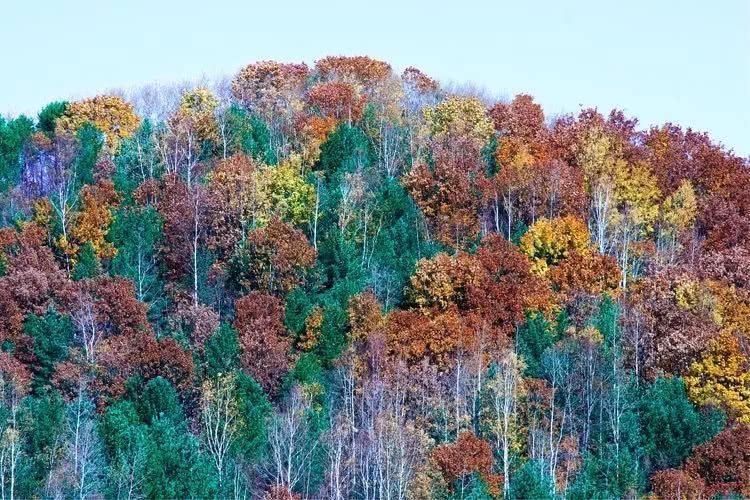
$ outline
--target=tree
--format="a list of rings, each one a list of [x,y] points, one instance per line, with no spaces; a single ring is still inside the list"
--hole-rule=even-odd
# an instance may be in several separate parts
[[[465,432],[459,435],[455,443],[439,446],[432,452],[432,458],[435,462],[438,469],[451,490],[457,488],[461,493],[461,498],[468,484],[471,474],[475,472],[479,474],[485,482],[489,484],[491,491],[498,493],[499,482],[503,479],[491,473],[494,462],[490,444],[478,438],[470,432]]]
[[[216,251],[221,261],[227,261],[247,237],[251,230],[264,226],[268,221],[268,214],[270,210],[270,202],[268,198],[267,178],[262,172],[263,166],[247,155],[235,155],[219,162],[214,170],[208,174],[208,191],[207,195],[208,215],[211,226],[208,239],[209,247]]]
[[[593,127],[585,132],[580,138],[580,142],[576,149],[575,161],[583,171],[587,193],[590,199],[589,214],[589,227],[600,254],[610,251],[611,246],[610,226],[615,208],[615,180],[617,171],[623,169],[626,164],[620,156],[612,139],[600,127]]]
[[[723,417],[715,410],[698,411],[688,399],[683,381],[680,377],[666,378],[659,377],[645,392],[642,399],[640,413],[644,450],[650,459],[652,469],[663,469],[680,467],[688,456],[693,448],[712,438],[723,426]]]
[[[702,479],[706,486],[705,494],[708,496],[738,494],[746,497],[750,492],[750,466],[749,462],[750,454],[750,427],[741,424],[725,429],[712,440],[697,447],[687,462],[684,469],[689,476]]]
[[[616,171],[615,178],[615,199],[618,210],[617,214],[613,214],[613,223],[619,234],[619,263],[622,270],[621,287],[626,288],[629,274],[637,274],[637,266],[631,264],[632,257],[631,248],[631,243],[652,234],[658,213],[661,193],[648,164],[642,163],[637,163],[626,169],[621,168]]]
[[[0,192],[5,192],[17,184],[21,180],[22,162],[22,152],[26,142],[28,141],[33,131],[33,123],[26,116],[21,116],[13,120],[7,121],[4,118],[0,120]]]
[[[284,295],[302,283],[306,270],[312,266],[315,260],[316,253],[302,232],[277,218],[273,218],[267,226],[250,231],[247,238],[230,263],[230,272],[238,285],[245,289],[264,291],[278,295]]]
[[[219,491],[221,491],[228,453],[237,437],[240,416],[236,394],[236,384],[234,375],[230,374],[220,375],[214,380],[205,381],[201,390],[201,418],[203,425],[203,436],[205,444],[212,457],[217,474]]]
[[[19,412],[20,412],[22,400],[30,389],[31,375],[25,367],[17,360],[7,353],[3,352],[0,356],[0,389],[2,393],[2,407],[4,419],[0,436],[0,493],[5,497],[14,498],[23,445],[23,438]]]
[[[688,394],[695,403],[701,405],[715,405],[725,410],[731,417],[739,422],[750,423],[750,371],[748,371],[748,358],[743,352],[738,339],[730,333],[725,332],[710,342],[708,350],[699,359],[692,363],[685,377],[685,382]]]
[[[269,179],[261,184],[267,189],[271,212],[292,225],[299,226],[309,222],[313,216],[313,211],[316,195],[314,186],[304,180],[302,161],[299,156],[293,156],[275,167],[266,169],[263,174]]]
[[[443,244],[463,250],[474,241],[480,230],[480,223],[478,215],[480,203],[480,185],[483,177],[480,151],[473,139],[462,136],[454,139],[450,136],[450,141],[445,145],[437,142],[432,145],[432,162],[418,161],[402,179],[403,184],[421,210],[429,225],[430,231]]]
[[[233,80],[231,87],[234,98],[246,109],[259,116],[269,125],[271,146],[278,157],[287,147],[287,138],[292,132],[292,123],[295,115],[302,107],[302,97],[304,89],[310,70],[306,64],[285,64],[272,61],[262,61],[251,64],[240,70]]]
[[[69,103],[65,101],[57,101],[47,104],[39,113],[37,119],[37,128],[46,135],[51,138],[54,135],[56,126],[57,119],[66,114]]]
[[[492,398],[492,412],[489,425],[490,432],[494,435],[494,449],[500,454],[503,471],[503,495],[507,497],[510,493],[511,487],[511,449],[516,448],[520,437],[519,433],[518,404],[523,395],[524,389],[521,375],[525,368],[524,362],[511,351],[502,356],[494,365],[495,377],[487,384]]]
[[[463,137],[467,139],[477,147],[480,148],[488,142],[493,132],[493,125],[487,114],[486,108],[478,99],[471,97],[451,97],[433,107],[424,109],[424,116],[426,121],[428,134],[440,141],[452,138]]]
[[[108,95],[102,95],[92,98],[74,102],[68,104],[64,114],[56,120],[56,133],[75,133],[82,126],[87,123],[92,124],[106,136],[106,146],[111,153],[116,153],[119,149],[121,140],[130,137],[136,130],[140,122],[139,118],[135,115],[132,105],[126,102],[120,97]]]
[[[238,331],[240,350],[240,361],[243,368],[249,374],[268,392],[275,392],[279,382],[289,368],[288,352],[290,347],[290,342],[286,337],[283,322],[283,308],[281,300],[270,295],[258,292],[253,292],[237,300],[235,305],[236,309],[233,327]]]
[[[343,121],[349,124],[355,123],[361,120],[365,101],[365,98],[359,96],[355,88],[351,84],[343,82],[325,82],[317,84],[308,90],[305,98],[307,105],[312,109],[316,110],[321,116],[334,119],[339,122]]]
[[[538,219],[522,237],[519,245],[522,251],[534,261],[534,270],[540,274],[546,273],[550,266],[555,266],[574,253],[582,254],[590,252],[590,237],[584,221],[572,216],[566,216],[561,218],[549,220],[545,218]]]

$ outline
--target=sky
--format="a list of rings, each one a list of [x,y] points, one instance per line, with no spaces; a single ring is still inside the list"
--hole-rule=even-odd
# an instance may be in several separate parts
[[[0,22],[4,43],[0,53],[0,114],[36,113],[47,102],[95,95],[111,88],[127,88],[154,82],[173,82],[235,73],[241,66],[259,60],[312,63],[325,55],[367,55],[390,62],[397,71],[412,65],[443,82],[472,83],[495,96],[508,98],[527,92],[542,104],[548,116],[594,106],[604,113],[616,107],[639,119],[642,128],[668,121],[704,132],[741,156],[750,156],[750,0],[692,0],[564,1],[446,0],[309,1],[263,0],[127,0],[1,0]]]

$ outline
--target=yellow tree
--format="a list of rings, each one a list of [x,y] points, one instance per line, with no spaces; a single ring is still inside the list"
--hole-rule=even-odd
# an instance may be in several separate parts
[[[80,211],[74,214],[72,227],[69,232],[70,239],[63,235],[58,241],[58,246],[73,263],[75,263],[79,248],[87,242],[91,244],[98,258],[113,258],[117,250],[106,238],[113,220],[112,209],[118,201],[118,196],[111,181],[105,180],[93,185],[86,185],[81,191],[82,202]]]
[[[688,373],[684,378],[687,391],[689,396],[697,405],[714,405],[724,409],[733,418],[740,422],[750,423],[750,365],[747,358],[743,353],[738,338],[730,332],[726,331],[711,342],[709,348],[702,358],[691,365]]]
[[[617,151],[613,141],[599,126],[593,126],[584,132],[575,147],[575,161],[583,172],[586,190],[589,197],[589,227],[600,253],[606,253],[610,248],[610,225],[615,205],[615,180],[617,170],[625,167],[625,162]]]
[[[533,270],[541,275],[545,274],[550,266],[554,266],[574,253],[584,253],[590,250],[590,235],[585,223],[575,216],[564,216],[559,218],[550,219],[542,218],[536,221],[522,237],[520,243],[520,248],[534,263]]]
[[[101,95],[93,98],[71,103],[67,107],[64,115],[58,118],[56,124],[57,130],[61,132],[74,133],[86,123],[90,123],[105,134],[107,149],[112,153],[116,153],[119,149],[121,140],[132,136],[140,124],[140,120],[134,111],[132,105],[124,101],[121,97],[108,95]]]
[[[663,257],[665,263],[673,263],[680,248],[679,238],[682,233],[693,226],[697,212],[697,200],[691,180],[683,179],[677,189],[665,199],[661,206],[658,222],[658,230],[657,245],[658,255]]]
[[[204,87],[201,87],[185,92],[182,96],[178,114],[182,120],[187,120],[191,122],[190,125],[195,128],[199,140],[204,141],[214,141],[218,140],[218,126],[214,114],[219,104],[218,100],[211,91]]]
[[[274,167],[265,167],[261,170],[261,174],[264,178],[259,184],[263,186],[271,211],[293,225],[300,225],[308,222],[311,218],[316,199],[316,192],[314,186],[305,181],[303,174],[304,169],[301,156],[297,155],[292,155]]]
[[[493,134],[493,125],[488,115],[484,104],[475,97],[462,97],[457,96],[449,98],[433,107],[425,108],[424,113],[428,135],[439,140],[443,140],[452,137],[465,137],[474,141],[481,147],[487,143]]]
[[[156,143],[163,162],[168,173],[181,174],[187,184],[188,189],[192,192],[194,180],[197,174],[198,165],[206,149],[219,140],[218,126],[215,119],[214,112],[219,102],[206,88],[198,88],[184,93],[179,107],[173,115],[167,120],[166,127],[156,135]]]
[[[652,173],[649,165],[645,163],[637,163],[630,165],[619,163],[615,175],[615,200],[617,210],[612,213],[612,225],[616,231],[618,245],[617,252],[622,273],[621,286],[626,287],[629,274],[635,274],[637,266],[631,251],[632,243],[652,234],[659,211],[659,200],[661,193],[655,177]]]

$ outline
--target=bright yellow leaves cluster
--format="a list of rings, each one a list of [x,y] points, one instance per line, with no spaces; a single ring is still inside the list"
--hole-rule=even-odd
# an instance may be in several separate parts
[[[294,225],[298,225],[308,222],[312,215],[312,211],[315,201],[315,188],[310,184],[306,182],[302,175],[303,168],[302,159],[299,155],[292,155],[275,167],[266,167],[263,172],[268,181],[261,183],[266,188],[272,212],[281,216],[282,219]]]
[[[81,190],[82,202],[81,209],[74,215],[73,224],[69,232],[69,238],[64,235],[59,238],[58,245],[63,252],[74,262],[80,247],[85,243],[90,242],[98,258],[112,258],[118,251],[106,238],[113,220],[112,209],[118,201],[118,196],[111,181],[103,181],[94,185],[87,185]]]
[[[654,223],[659,213],[659,201],[661,194],[660,190],[648,164],[639,162],[626,167],[625,163],[617,162],[618,167],[615,173],[615,197],[619,210],[612,215],[615,223],[627,223],[638,230],[639,234],[648,235],[652,233],[654,228]]]
[[[214,114],[219,102],[217,98],[206,88],[201,87],[185,92],[182,96],[178,112],[172,119],[173,124],[180,122],[191,127],[196,133],[200,141],[204,141],[208,140],[217,141],[219,137],[218,128]]]
[[[665,225],[673,231],[679,231],[687,228],[694,222],[697,212],[697,202],[695,193],[692,184],[689,180],[682,180],[677,190],[665,200],[662,206],[662,212],[661,219]]]
[[[684,378],[688,395],[697,405],[714,405],[723,409],[733,418],[740,422],[750,423],[750,362],[741,345],[750,340],[750,298],[736,289],[710,281],[689,281],[679,285],[674,294],[679,307],[711,317],[714,322],[721,327],[721,333],[710,341],[708,349],[702,356],[691,364]]]
[[[520,248],[533,262],[533,269],[537,274],[544,275],[550,267],[556,265],[573,253],[583,253],[590,250],[590,237],[588,229],[585,223],[575,216],[565,216],[559,218],[549,219],[543,218],[536,221],[522,237],[520,243]]]
[[[74,133],[86,123],[90,123],[105,134],[107,148],[114,153],[118,150],[121,140],[132,136],[139,126],[140,122],[131,105],[118,96],[103,95],[88,99],[69,104],[64,115],[58,118],[56,126],[58,131]]]
[[[472,139],[482,146],[491,138],[494,128],[483,103],[474,97],[461,97],[455,96],[447,99],[434,107],[425,109],[424,114],[430,136],[439,138],[446,137],[467,137]]]
[[[715,405],[724,409],[739,422],[750,423],[750,374],[747,357],[743,354],[737,337],[728,332],[725,332],[711,342],[708,352],[698,361],[692,364],[688,373],[684,378],[689,397],[696,403],[700,405]]]

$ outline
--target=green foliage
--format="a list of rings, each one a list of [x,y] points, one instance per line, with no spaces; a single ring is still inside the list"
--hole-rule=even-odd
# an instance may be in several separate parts
[[[27,399],[27,410],[24,414],[27,421],[23,424],[28,429],[25,453],[29,460],[26,484],[20,487],[22,497],[32,497],[31,492],[37,491],[45,485],[51,470],[56,465],[57,455],[59,454],[67,424],[65,420],[65,405],[63,399],[57,391],[49,391],[37,397]]]
[[[402,302],[404,291],[419,259],[432,257],[438,250],[435,241],[424,241],[420,237],[417,229],[421,224],[419,211],[412,199],[398,180],[392,179],[385,182],[376,195],[377,205],[372,220],[378,222],[367,248],[362,257],[367,273],[367,283],[375,292],[382,304],[387,309]]]
[[[552,499],[555,497],[550,492],[550,478],[542,472],[544,467],[541,462],[532,460],[527,462],[517,470],[513,476],[511,484],[511,492],[510,497],[520,499]]]
[[[346,332],[348,324],[348,314],[347,309],[336,304],[330,304],[323,308],[323,320],[320,338],[315,349],[315,353],[323,363],[327,366],[340,355],[344,348],[346,343]]]
[[[593,450],[584,456],[583,466],[570,488],[570,498],[609,498],[631,496],[643,491],[646,481],[645,472],[641,464],[643,452],[641,445],[641,430],[634,402],[637,390],[632,383],[625,383],[606,396],[615,400],[609,403],[617,406],[618,418],[616,422],[618,434],[614,435],[614,424],[604,421],[599,429],[597,443]]]
[[[227,118],[228,154],[232,154],[242,152],[261,162],[271,165],[278,163],[278,159],[271,145],[271,138],[269,129],[265,122],[255,115],[247,112],[238,106],[232,105],[227,112]]]
[[[108,237],[113,244],[117,251],[111,263],[111,273],[127,278],[133,282],[136,292],[136,298],[149,304],[151,317],[159,316],[163,284],[160,279],[157,258],[158,249],[162,239],[162,217],[153,205],[144,207],[132,205],[123,205],[114,211],[114,220],[109,230]]]
[[[150,120],[145,119],[133,136],[123,141],[119,153],[115,158],[115,171],[112,177],[116,190],[124,197],[126,201],[130,201],[133,191],[143,182],[151,178],[159,178],[163,170],[157,148],[154,139],[154,128]]]
[[[240,351],[238,340],[237,332],[229,323],[223,322],[217,330],[206,343],[205,348],[205,353],[206,373],[208,377],[215,377],[220,374],[230,373],[239,367],[239,357]]]
[[[568,324],[563,312],[559,317],[556,325],[552,324],[540,313],[527,312],[525,322],[519,327],[517,335],[517,350],[526,365],[523,375],[534,378],[539,378],[543,375],[542,362],[542,357],[545,351],[555,343]]]
[[[273,411],[272,407],[260,385],[247,374],[237,371],[236,376],[238,404],[238,412],[244,423],[240,426],[238,435],[233,445],[234,451],[249,463],[253,463],[262,458],[266,450],[267,430],[267,422]]]
[[[142,388],[142,392],[139,391],[140,395],[137,399],[137,406],[138,413],[142,421],[151,424],[157,420],[170,421],[176,424],[182,421],[184,418],[176,389],[169,381],[162,377],[157,377],[147,382]]]
[[[0,193],[6,192],[20,181],[22,153],[24,146],[33,132],[33,122],[27,117],[22,115],[17,118],[7,121],[0,116]]]
[[[42,109],[38,115],[37,126],[38,129],[50,138],[54,136],[55,132],[56,122],[58,118],[65,114],[69,103],[65,101],[57,101],[48,104]]]
[[[605,342],[605,352],[611,353],[614,348],[619,344],[619,324],[620,310],[618,304],[608,295],[604,295],[600,303],[598,311],[592,320],[592,325],[603,335]]]
[[[215,476],[210,460],[202,451],[197,438],[188,431],[185,422],[176,423],[168,418],[157,418],[149,428],[147,444],[147,457],[144,476],[143,492],[147,498],[212,498],[216,491]]]
[[[82,279],[95,277],[99,275],[101,271],[101,265],[91,242],[87,241],[81,246],[77,256],[77,261],[73,270],[72,279],[77,281]]]
[[[67,360],[69,347],[73,338],[73,326],[69,316],[58,313],[54,308],[50,308],[44,316],[39,316],[32,314],[27,317],[24,326],[24,333],[34,339],[34,355],[36,359],[33,383],[34,389],[38,392],[42,387],[49,386],[57,363]]]
[[[324,380],[323,374],[323,370],[319,361],[315,356],[309,353],[305,353],[300,356],[297,362],[292,369],[287,375],[284,386],[287,391],[295,384],[309,385],[314,384],[322,384]]]
[[[346,172],[352,172],[371,164],[373,160],[373,155],[369,141],[365,133],[360,128],[342,122],[328,137],[321,147],[320,157],[318,163],[318,169],[326,173],[329,178],[337,173]]]
[[[644,451],[649,458],[653,470],[679,467],[689,455],[693,447],[707,441],[720,432],[724,425],[724,417],[718,410],[710,409],[700,411],[688,400],[683,380],[679,377],[669,378],[660,377],[644,392],[639,411],[640,416]]]
[[[78,187],[88,184],[94,184],[94,174],[99,154],[104,144],[104,134],[88,122],[75,133],[79,144],[79,150],[75,161],[76,183]]]

